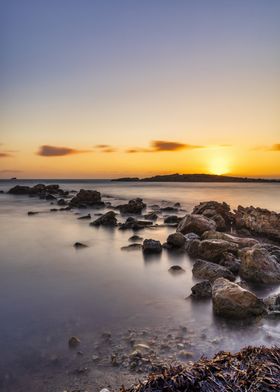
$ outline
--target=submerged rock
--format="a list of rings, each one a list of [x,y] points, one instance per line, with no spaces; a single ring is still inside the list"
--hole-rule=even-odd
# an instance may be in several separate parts
[[[182,266],[177,265],[174,265],[170,267],[168,271],[172,273],[181,273],[186,271],[181,267]]]
[[[265,307],[264,302],[260,299],[254,294],[245,289],[241,288],[239,285],[229,281],[229,280],[222,278],[218,278],[214,283],[212,287],[212,293],[213,307],[214,313],[220,316],[234,318],[243,318],[262,315],[265,311]]]
[[[198,299],[203,298],[210,298],[212,295],[212,287],[210,281],[206,280],[204,280],[194,285],[191,289],[192,293],[191,296]]]
[[[116,226],[117,224],[116,213],[113,211],[108,211],[108,212],[102,215],[94,221],[89,224],[92,226],[101,226],[99,225],[106,226]]]
[[[191,233],[192,232],[201,235],[206,231],[212,230],[216,230],[216,223],[212,220],[208,218],[201,215],[193,214],[188,214],[181,220],[177,228],[177,231],[182,233],[183,234]]]
[[[200,279],[206,279],[212,282],[218,278],[222,277],[230,280],[234,282],[235,278],[232,272],[228,269],[224,267],[211,262],[206,261],[202,260],[197,260],[194,265],[192,271],[195,278]]]
[[[143,238],[137,235],[132,235],[134,236],[131,236],[128,240],[132,242],[142,242],[143,240]]]
[[[142,250],[142,245],[137,243],[132,243],[134,244],[131,244],[127,246],[121,247],[121,250],[125,251],[129,251]]]
[[[73,246],[77,249],[84,248],[88,247],[88,246],[80,242],[75,242]]]
[[[145,239],[143,243],[143,247],[142,248],[144,253],[161,253],[162,251],[162,246],[160,242],[161,241],[150,239]]]
[[[241,259],[240,271],[240,275],[243,279],[254,282],[258,283],[269,284],[280,283],[280,264],[276,260],[274,256],[269,253],[266,249],[259,246],[255,246],[252,248],[246,248],[240,253]]]

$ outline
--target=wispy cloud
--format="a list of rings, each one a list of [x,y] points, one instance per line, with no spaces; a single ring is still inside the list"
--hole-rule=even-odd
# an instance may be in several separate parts
[[[275,145],[271,146],[270,151],[280,151],[280,144],[273,144]]]
[[[252,150],[255,151],[280,151],[280,145],[279,143],[275,143],[277,144],[274,144],[270,146],[258,146],[253,148]]]
[[[0,158],[6,158],[14,156],[13,155],[7,152],[0,152]]]
[[[118,151],[116,147],[106,144],[98,144],[100,145],[95,145],[94,148],[99,151],[97,152],[109,153],[113,153]]]
[[[47,157],[64,156],[91,152],[91,150],[85,150],[75,149],[67,147],[54,146],[46,145],[41,145],[38,150],[37,155]]]
[[[138,153],[143,152],[141,153],[152,152],[168,152],[184,150],[190,150],[194,149],[205,148],[204,146],[188,144],[183,143],[179,142],[167,141],[159,140],[155,140],[150,142],[150,148],[130,148],[125,151],[128,153]]]
[[[12,173],[10,174],[16,173],[20,173],[24,172],[22,170],[6,169],[4,170],[0,170],[0,173],[5,174],[7,174]]]

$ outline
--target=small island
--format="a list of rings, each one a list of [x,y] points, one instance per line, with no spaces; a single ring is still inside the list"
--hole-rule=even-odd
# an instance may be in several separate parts
[[[177,174],[163,175],[157,175],[150,177],[143,178],[141,179],[137,177],[124,177],[110,180],[112,181],[125,182],[134,182],[138,181],[145,182],[226,182],[231,183],[229,182],[238,183],[279,183],[280,180],[274,179],[255,178],[241,177],[227,176],[223,175],[205,174],[181,174],[175,173]]]

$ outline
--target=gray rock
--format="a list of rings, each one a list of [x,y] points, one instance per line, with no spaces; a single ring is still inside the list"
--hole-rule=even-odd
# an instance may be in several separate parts
[[[188,214],[182,219],[178,225],[177,230],[177,231],[182,233],[183,234],[191,233],[192,232],[201,235],[206,231],[212,230],[216,230],[216,223],[212,220],[208,218],[201,215],[193,214]]]
[[[239,285],[229,281],[229,280],[222,278],[218,278],[214,283],[212,287],[212,293],[213,307],[214,313],[220,316],[232,318],[244,318],[261,315],[265,313],[265,306],[262,300],[258,298],[252,293],[247,290],[240,287]]]

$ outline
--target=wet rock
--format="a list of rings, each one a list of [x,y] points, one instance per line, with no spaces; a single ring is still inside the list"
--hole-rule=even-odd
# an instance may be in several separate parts
[[[143,240],[143,238],[137,235],[132,235],[134,236],[131,236],[128,240],[132,242],[142,242]]]
[[[235,278],[232,272],[226,268],[222,266],[218,265],[214,263],[202,260],[197,260],[194,265],[192,270],[193,274],[194,277],[198,279],[206,279],[212,282],[218,278],[222,277],[230,280],[234,282]]]
[[[170,206],[166,206],[168,207],[164,207],[160,208],[160,211],[168,213],[177,212],[178,212],[178,208]]]
[[[173,247],[176,248],[182,248],[185,244],[186,240],[183,234],[179,232],[175,232],[177,233],[170,234],[167,239],[167,243]]]
[[[86,214],[88,215],[84,215],[77,218],[78,220],[82,220],[91,219],[91,214]]]
[[[120,210],[120,212],[123,214],[141,214],[143,209],[147,208],[146,207],[146,205],[141,198],[137,198],[129,201],[128,204],[120,205],[116,207]]]
[[[164,223],[169,224],[178,224],[181,220],[183,218],[179,218],[179,217],[175,215],[171,215],[164,218]]]
[[[224,254],[229,252],[235,254],[237,254],[238,250],[238,245],[234,244],[234,243],[223,240],[219,240],[214,239],[210,240],[204,240],[199,243],[197,251],[197,257],[214,262],[219,262],[223,256]]]
[[[205,217],[213,219],[216,223],[217,230],[225,230],[233,224],[235,220],[234,215],[230,210],[230,206],[226,203],[221,203],[214,201],[208,201],[206,202],[202,202],[197,206],[195,206],[193,210],[193,214],[197,214],[205,216]]]
[[[88,246],[80,242],[75,242],[73,246],[77,249],[85,248],[88,247]]]
[[[177,265],[174,265],[170,267],[168,271],[172,273],[181,273],[186,271],[181,267],[182,266]]]
[[[73,336],[69,339],[68,343],[69,347],[73,348],[77,347],[80,343],[80,339],[78,337],[74,336]]]
[[[241,261],[240,270],[239,272],[241,277],[246,280],[258,283],[269,284],[280,283],[280,264],[276,260],[274,256],[269,253],[266,249],[259,246],[255,246],[252,248],[246,248],[240,252]]]
[[[133,217],[128,217],[126,221],[118,226],[120,230],[124,230],[131,229],[136,231],[139,230],[146,228],[144,227],[152,226],[153,224],[153,222],[149,221],[142,221],[138,220]]]
[[[212,230],[216,230],[216,223],[212,220],[208,218],[201,215],[193,214],[192,215],[188,214],[181,220],[177,228],[177,231],[183,233],[181,234],[194,233],[201,235],[206,231]]]
[[[242,288],[238,285],[228,280],[223,278],[218,278],[214,283],[212,287],[212,291],[213,309],[215,313],[220,316],[232,318],[243,318],[261,315],[265,313],[265,306],[262,300],[258,298],[252,293],[247,290]]]
[[[159,218],[158,217],[156,213],[155,212],[151,212],[151,213],[144,215],[144,218],[148,220],[155,221]]]
[[[258,241],[252,238],[244,238],[235,236],[221,232],[213,231],[208,231],[202,234],[202,240],[209,240],[213,239],[222,240],[236,244],[239,248],[250,247],[260,243]]]
[[[210,281],[206,280],[204,280],[194,285],[191,289],[192,293],[191,296],[198,299],[203,298],[210,298],[212,295],[212,287]]]
[[[144,253],[161,253],[162,251],[162,246],[160,242],[161,241],[150,239],[145,239],[143,243],[143,247],[142,248]]]
[[[117,224],[116,213],[113,211],[108,211],[108,212],[102,215],[94,221],[89,224],[92,226],[101,226],[99,225],[106,226],[116,226]]]
[[[125,251],[129,251],[142,250],[142,245],[137,243],[132,243],[134,244],[129,244],[131,245],[121,247],[121,250]]]
[[[280,241],[280,214],[266,209],[256,208],[251,206],[246,208],[239,206],[235,212],[235,217],[236,225],[238,229],[247,229],[254,233],[259,234],[266,237]]]
[[[70,200],[69,204],[71,207],[80,208],[88,208],[86,207],[100,208],[104,207],[104,204],[101,199],[101,195],[100,192],[93,190],[86,190],[82,189]]]

